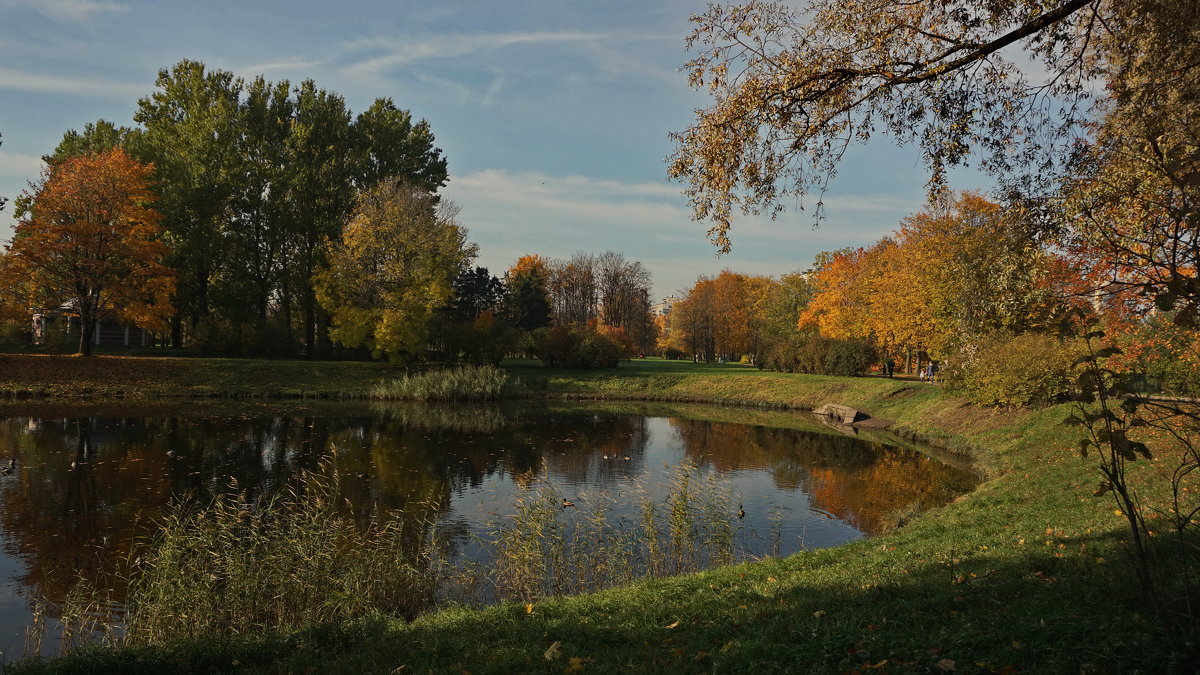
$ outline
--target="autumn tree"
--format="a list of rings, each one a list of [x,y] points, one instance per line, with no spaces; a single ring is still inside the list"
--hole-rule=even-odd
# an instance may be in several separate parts
[[[1168,92],[1180,77],[1195,78],[1197,7],[1189,0],[1118,2],[1107,0],[1003,0],[998,2],[873,0],[851,3],[814,0],[801,9],[755,0],[743,4],[715,5],[693,19],[694,29],[687,41],[696,54],[686,66],[692,86],[712,92],[714,104],[698,112],[695,123],[677,135],[669,173],[686,184],[697,219],[711,222],[710,238],[725,251],[732,218],[740,210],[778,213],[784,196],[823,190],[849,144],[864,142],[879,132],[919,146],[935,187],[943,184],[946,168],[976,156],[985,168],[1003,173],[1016,169],[1045,174],[1058,167],[1088,118],[1095,80],[1104,80],[1111,91]],[[1026,187],[1053,186],[1051,181],[1029,181]],[[1022,60],[1036,62],[1035,68],[1018,66]]]
[[[1021,215],[972,193],[946,197],[902,221],[898,230],[868,248],[826,254],[813,276],[814,295],[799,317],[799,326],[817,328],[823,336],[838,339],[866,339],[907,362],[927,352],[937,358],[956,352],[974,337],[1000,331],[1012,333],[1054,330],[1062,304],[1052,257],[1028,232]]]
[[[328,264],[313,279],[318,300],[331,317],[330,337],[344,346],[369,348],[374,355],[399,360],[417,358],[424,347],[430,320],[435,310],[446,305],[452,296],[454,279],[475,254],[475,246],[466,241],[466,230],[455,221],[456,207],[425,190],[391,177],[361,194],[339,241],[329,240]]]
[[[1194,329],[1200,326],[1200,185],[1200,74],[1184,73],[1169,90],[1142,93],[1109,114],[1094,141],[1078,156],[1073,177],[1064,187],[1061,217],[1064,222],[1071,264],[1084,272],[1091,285],[1083,292],[1097,291],[1114,302],[1134,304],[1144,314],[1156,309],[1173,313],[1178,324]]]
[[[862,336],[864,332],[862,325],[864,310],[868,302],[866,285],[863,281],[865,262],[869,254],[867,250],[846,248],[818,257],[818,267],[814,270],[812,280],[813,296],[796,321],[799,328],[815,328],[828,337],[842,339]]]
[[[681,300],[675,303],[668,318],[670,340],[669,346],[687,354],[694,360],[714,361],[717,356],[716,333],[717,313],[720,311],[716,304],[715,289],[712,277],[701,276]]]
[[[161,215],[149,205],[157,198],[151,190],[152,167],[137,162],[119,148],[64,160],[48,168],[39,183],[31,187],[27,217],[20,221],[5,255],[2,284],[14,291],[29,307],[68,308],[79,316],[81,325],[79,353],[89,356],[98,317],[108,314],[150,330],[162,330],[172,312],[173,272],[161,262],[170,252],[162,240]]]

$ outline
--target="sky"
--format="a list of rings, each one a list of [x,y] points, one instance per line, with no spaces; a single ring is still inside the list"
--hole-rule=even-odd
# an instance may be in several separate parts
[[[65,132],[101,118],[131,126],[138,98],[151,93],[157,72],[186,58],[248,78],[314,80],[318,87],[341,93],[355,114],[382,96],[428,121],[449,165],[450,179],[442,193],[462,207],[460,219],[480,248],[477,263],[500,275],[521,255],[534,253],[553,258],[614,250],[643,263],[653,275],[655,299],[673,294],[722,269],[775,276],[808,268],[819,251],[872,244],[923,206],[926,176],[914,147],[896,147],[883,138],[850,150],[825,198],[826,217],[815,230],[812,212],[793,200],[778,219],[743,217],[733,223],[733,252],[720,257],[706,238],[707,224],[694,222],[680,185],[667,180],[665,159],[674,149],[668,133],[684,129],[709,99],[687,87],[685,42],[692,14],[704,11],[705,2],[677,0],[535,0],[418,2],[413,0],[0,0],[0,195],[13,199],[41,174],[41,155],[50,153]],[[13,226],[11,202],[0,215],[0,241],[10,240]],[[978,175],[966,171],[954,188],[987,189]]]

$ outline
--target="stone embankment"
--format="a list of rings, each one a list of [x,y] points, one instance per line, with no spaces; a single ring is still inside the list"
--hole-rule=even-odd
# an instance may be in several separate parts
[[[874,418],[862,411],[845,405],[830,403],[826,403],[814,409],[813,413],[819,416],[827,417],[838,423],[859,428],[886,429],[893,425],[895,421],[878,418]]]

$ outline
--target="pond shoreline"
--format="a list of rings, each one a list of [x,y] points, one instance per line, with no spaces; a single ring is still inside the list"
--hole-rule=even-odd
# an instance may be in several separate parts
[[[1095,466],[1074,454],[1077,431],[1062,425],[1070,406],[1032,410],[982,409],[944,394],[940,389],[880,378],[843,378],[761,373],[745,367],[638,362],[607,372],[552,371],[519,365],[509,369],[540,397],[743,403],[730,416],[752,415],[755,408],[810,409],[824,402],[841,403],[897,422],[891,431],[970,456],[988,479],[971,493],[891,534],[842,546],[578,596],[550,599],[531,605],[507,604],[480,610],[446,609],[406,622],[379,616],[297,632],[122,649],[86,649],[49,662],[25,662],[16,671],[86,672],[107,669],[197,671],[201,670],[387,672],[404,665],[415,671],[528,672],[666,670],[674,672],[772,670],[838,672],[875,667],[890,671],[1011,670],[1044,672],[1126,670],[1173,672],[1195,656],[1146,617],[1145,602],[1122,556],[1123,524],[1108,500],[1091,496],[1097,477]]]

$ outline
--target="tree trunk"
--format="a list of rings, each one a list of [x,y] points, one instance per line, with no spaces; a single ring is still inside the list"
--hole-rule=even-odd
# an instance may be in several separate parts
[[[92,344],[93,335],[96,328],[96,321],[94,316],[90,316],[86,314],[81,314],[80,318],[81,322],[80,329],[80,340],[78,354],[84,356],[92,356]]]
[[[314,358],[315,344],[315,328],[316,316],[315,297],[311,287],[304,288],[304,322],[305,358]]]

